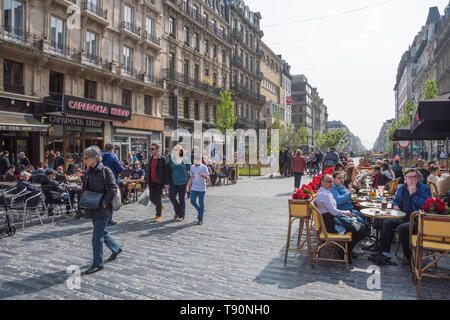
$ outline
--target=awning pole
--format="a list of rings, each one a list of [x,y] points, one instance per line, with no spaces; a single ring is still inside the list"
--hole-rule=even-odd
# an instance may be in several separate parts
[[[448,168],[449,164],[449,160],[448,156],[449,152],[448,147],[449,139],[450,138],[446,137],[446,168],[448,171],[449,167]]]

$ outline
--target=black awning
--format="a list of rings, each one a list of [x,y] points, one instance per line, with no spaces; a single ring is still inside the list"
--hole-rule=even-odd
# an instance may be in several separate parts
[[[411,130],[411,126],[406,126],[395,130],[393,134],[390,139],[392,141],[416,141],[439,140],[444,140],[448,137],[450,137],[450,127],[448,123],[441,122],[437,123],[430,124],[425,124],[421,126],[415,130]]]
[[[427,140],[443,140],[450,136],[450,94],[446,94],[435,99],[424,101],[420,101],[416,114],[411,124],[411,128],[412,132],[421,135],[430,136]],[[435,138],[431,138],[432,135]]]

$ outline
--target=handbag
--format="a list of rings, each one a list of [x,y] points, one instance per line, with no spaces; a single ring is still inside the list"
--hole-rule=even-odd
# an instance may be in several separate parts
[[[140,197],[139,196],[138,203],[144,206],[148,206],[150,202],[149,193],[149,188],[147,187]]]
[[[113,212],[114,211],[119,211],[121,206],[121,196],[119,188],[116,188],[115,194],[113,199],[112,200],[111,204]],[[109,191],[108,188],[106,181],[106,175],[104,170],[103,168],[103,173],[105,184],[105,185],[107,192]]]
[[[103,194],[90,191],[89,190],[85,190],[82,194],[82,195],[79,202],[79,206],[84,209],[93,210],[97,210],[101,208],[102,202]]]

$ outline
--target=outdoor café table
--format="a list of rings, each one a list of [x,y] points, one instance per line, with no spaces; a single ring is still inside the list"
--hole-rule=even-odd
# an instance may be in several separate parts
[[[359,194],[367,194],[368,195],[371,191],[371,189],[360,189],[359,192]]]
[[[379,248],[380,232],[382,220],[393,220],[402,219],[406,217],[406,213],[397,210],[389,209],[367,208],[360,211],[361,215],[374,220],[374,222],[378,222],[378,228],[376,228],[376,235],[375,248]]]
[[[381,202],[377,202],[365,201],[359,203],[360,207],[364,209],[368,208],[372,208],[381,209]]]

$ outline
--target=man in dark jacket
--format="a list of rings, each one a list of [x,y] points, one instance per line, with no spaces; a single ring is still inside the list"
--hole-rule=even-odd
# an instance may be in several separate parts
[[[54,167],[57,168],[60,166],[62,166],[64,169],[65,162],[63,156],[62,158],[60,152],[56,152],[55,156],[56,156],[54,164]]]
[[[150,197],[151,202],[156,206],[156,216],[153,222],[162,222],[162,217],[161,217],[163,208],[162,201],[162,194],[163,186],[167,192],[170,181],[170,175],[169,164],[165,157],[160,155],[159,152],[160,148],[158,144],[153,143],[150,150],[151,158],[148,164],[148,173],[146,179],[146,183],[149,187]]]
[[[56,192],[62,194],[65,192],[65,189],[55,180],[56,176],[56,172],[50,169],[45,171],[45,175],[41,180],[41,189],[45,197],[45,201],[47,205],[48,205],[54,202],[54,198],[51,192]],[[49,211],[48,215],[51,216],[53,215],[53,209],[50,205],[49,207]]]
[[[379,187],[377,186],[385,186],[391,179],[387,177],[384,173],[381,172],[381,168],[379,167],[375,167],[374,170],[374,175],[372,178],[372,184],[375,189]]]
[[[404,184],[404,181],[403,168],[400,166],[398,158],[394,160],[394,164],[391,168],[395,175],[395,178],[400,178],[399,184]]]
[[[340,157],[338,153],[337,152],[335,147],[331,147],[330,151],[326,153],[324,160],[323,167],[324,165],[324,169],[335,166],[339,161]]]
[[[7,151],[3,151],[3,155],[0,158],[0,175],[5,175],[5,173],[9,170],[10,166],[9,158],[9,152]]]
[[[102,154],[102,161],[103,165],[109,168],[110,168],[114,175],[116,183],[119,187],[120,183],[120,177],[119,175],[125,170],[117,158],[114,154],[114,146],[109,143],[105,145],[105,150]],[[111,218],[109,222],[108,221],[108,226],[111,226],[117,224],[117,222],[113,221],[111,215]],[[124,199],[127,200],[129,199]]]
[[[26,169],[29,165],[30,167],[30,162],[28,158],[26,157],[24,152],[20,152],[19,155],[19,165],[23,165]]]

